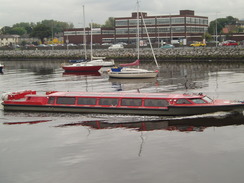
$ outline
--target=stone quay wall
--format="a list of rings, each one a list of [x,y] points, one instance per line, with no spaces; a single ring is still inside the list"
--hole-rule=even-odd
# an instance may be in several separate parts
[[[158,48],[154,49],[154,52],[158,61],[163,61],[168,60],[166,61],[175,60],[177,61],[182,60],[188,61],[195,60],[203,61],[226,60],[236,60],[240,61],[240,60],[244,61],[244,47],[208,47],[194,48],[184,47],[182,48],[178,48],[162,49]],[[44,50],[36,49],[34,50],[0,50],[0,60],[28,60],[61,59],[65,60],[70,59],[80,59],[85,57],[84,49],[60,50]],[[122,60],[120,61],[127,60],[133,60],[137,58],[137,50],[133,48],[131,49],[110,50],[106,49],[93,49],[93,57],[106,57],[107,59]],[[141,48],[140,51],[140,59],[145,61],[153,59],[152,51],[148,48]],[[90,56],[90,50],[87,50],[87,55],[89,59]]]

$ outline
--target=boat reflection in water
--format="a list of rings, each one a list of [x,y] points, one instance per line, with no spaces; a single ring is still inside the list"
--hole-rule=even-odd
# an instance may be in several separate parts
[[[28,124],[32,125],[33,124],[43,123],[53,121],[51,120],[34,120],[32,121],[21,121],[9,122],[5,122],[2,124],[9,125],[15,125]]]
[[[220,117],[212,117],[192,118],[176,119],[162,120],[146,121],[124,122],[109,122],[105,120],[101,120],[85,121],[74,123],[70,123],[57,126],[57,127],[80,126],[87,126],[93,129],[112,129],[117,128],[132,129],[138,131],[142,131],[165,130],[172,131],[189,132],[194,131],[198,132],[202,132],[205,129],[209,127],[220,127],[234,125],[239,125],[244,124],[244,116],[242,115],[230,115],[232,116]]]
[[[130,90],[136,88],[144,88],[149,86],[147,85],[153,85],[157,86],[158,84],[157,78],[155,77],[156,78],[152,78],[136,79],[123,79],[113,78],[109,78],[109,82],[111,82],[113,88],[116,88],[118,92],[119,91]]]
[[[82,76],[101,76],[101,73],[97,71],[93,72],[63,72],[63,76],[73,75]]]

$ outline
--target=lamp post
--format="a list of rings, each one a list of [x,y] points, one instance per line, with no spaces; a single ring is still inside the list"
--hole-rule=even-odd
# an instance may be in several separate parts
[[[216,34],[216,48],[217,46],[218,41],[217,28],[217,12],[216,15],[216,28],[215,26]]]

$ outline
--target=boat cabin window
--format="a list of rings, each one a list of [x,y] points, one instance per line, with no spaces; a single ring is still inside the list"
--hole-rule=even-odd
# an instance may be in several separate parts
[[[75,103],[75,99],[76,101],[75,97],[57,97],[57,101],[56,104],[65,104],[74,105]]]
[[[99,105],[111,105],[115,106],[118,105],[118,99],[112,98],[100,98]]]
[[[96,105],[96,98],[78,98],[78,105]]]
[[[207,101],[208,103],[212,103],[214,101],[212,99],[207,96],[206,96],[202,98],[204,99],[203,100]]]
[[[144,106],[159,107],[164,107],[168,106],[168,101],[167,100],[159,99],[145,99],[145,101]]]
[[[207,102],[199,98],[195,98],[197,99],[190,99],[193,103],[200,104],[205,103]]]
[[[176,102],[176,104],[191,104],[188,100],[184,99],[178,99]]]
[[[121,105],[124,106],[141,106],[142,104],[142,99],[122,99]]]
[[[56,97],[49,97],[48,102],[48,104],[54,104],[55,98]]]

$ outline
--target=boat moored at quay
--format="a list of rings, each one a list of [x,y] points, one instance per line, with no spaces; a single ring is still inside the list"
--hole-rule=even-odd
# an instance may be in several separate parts
[[[243,112],[244,108],[244,102],[239,101],[221,100],[213,100],[201,93],[197,94],[180,94],[158,93],[132,93],[116,92],[112,93],[80,92],[63,92],[53,91],[42,93],[30,90],[8,93],[3,94],[2,99],[3,100],[2,104],[5,111],[24,111],[57,112],[84,113],[116,114],[145,115],[168,116],[181,116],[202,114],[223,111],[228,111]]]

